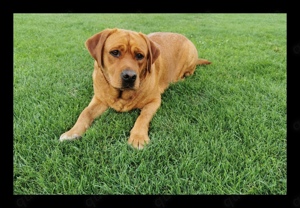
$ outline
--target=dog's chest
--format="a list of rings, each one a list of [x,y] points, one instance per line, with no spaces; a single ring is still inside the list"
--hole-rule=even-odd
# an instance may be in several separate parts
[[[130,111],[131,110],[135,108],[136,108],[137,101],[136,100],[136,95],[132,93],[121,93],[121,94],[114,98],[110,99],[109,106],[117,111],[122,112]]]

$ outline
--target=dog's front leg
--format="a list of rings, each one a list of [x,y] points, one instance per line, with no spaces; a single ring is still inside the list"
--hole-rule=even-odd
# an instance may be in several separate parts
[[[161,103],[161,99],[160,97],[155,99],[143,107],[140,114],[135,123],[135,124],[130,133],[130,137],[128,141],[128,144],[130,144],[135,148],[139,149],[143,149],[145,144],[148,144],[150,140],[148,134],[149,124],[154,115],[159,107]]]
[[[71,129],[60,136],[60,141],[76,139],[81,137],[82,135],[91,124],[95,118],[101,115],[108,107],[108,106],[103,103],[94,96],[89,105],[83,110],[74,126]]]

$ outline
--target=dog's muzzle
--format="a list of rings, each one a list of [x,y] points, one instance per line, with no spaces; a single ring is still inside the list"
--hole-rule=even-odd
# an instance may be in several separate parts
[[[137,77],[136,71],[135,73],[134,71],[129,69],[124,69],[126,70],[122,71],[121,75],[122,83],[122,88],[126,88],[126,89],[131,88],[135,87],[134,86],[135,81]]]

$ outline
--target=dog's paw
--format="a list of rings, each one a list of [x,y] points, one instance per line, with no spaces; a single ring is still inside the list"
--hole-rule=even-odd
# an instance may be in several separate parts
[[[147,134],[145,135],[131,134],[129,139],[128,140],[128,144],[131,145],[135,148],[140,150],[144,148],[144,146],[150,142],[150,140]]]
[[[60,136],[59,141],[62,141],[60,142],[67,140],[73,140],[81,138],[82,137],[78,134],[74,133],[74,134],[67,132],[66,132]]]

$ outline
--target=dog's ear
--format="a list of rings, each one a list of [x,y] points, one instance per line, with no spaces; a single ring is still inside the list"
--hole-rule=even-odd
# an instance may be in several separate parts
[[[142,33],[139,33],[145,40],[147,44],[148,48],[148,52],[147,69],[149,73],[151,71],[151,67],[152,65],[158,57],[160,55],[160,51],[158,46],[157,45],[157,44],[150,40],[147,36]]]
[[[116,31],[118,29],[106,29],[102,31],[101,32],[94,35],[88,39],[87,40],[85,43],[85,45],[87,48],[92,57],[97,61],[99,67],[103,67],[103,63],[102,56],[103,48],[105,41],[109,35]]]

